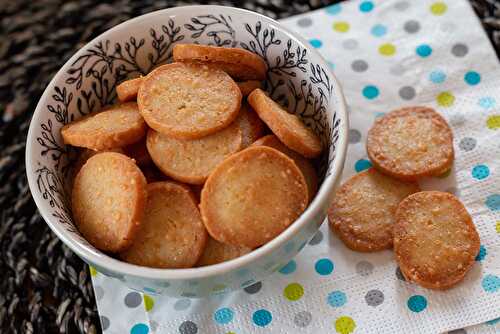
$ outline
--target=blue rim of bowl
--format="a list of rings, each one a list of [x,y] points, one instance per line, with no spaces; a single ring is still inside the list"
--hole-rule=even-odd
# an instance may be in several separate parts
[[[56,78],[62,75],[70,64],[85,50],[87,46],[93,44],[104,36],[125,26],[148,17],[159,16],[174,16],[182,12],[191,12],[197,9],[227,10],[253,16],[262,20],[294,39],[323,62],[336,84],[334,88],[335,94],[338,98],[337,104],[328,108],[334,108],[342,120],[339,131],[339,137],[331,170],[331,174],[326,177],[314,199],[302,215],[277,237],[259,248],[241,257],[218,264],[203,267],[180,269],[162,269],[145,267],[127,263],[102,253],[96,251],[74,240],[62,226],[52,223],[52,218],[40,196],[32,196],[40,213],[53,232],[73,251],[81,258],[98,266],[117,273],[146,279],[162,281],[166,280],[202,279],[226,273],[250,264],[281,246],[291,239],[308,221],[321,211],[322,202],[330,200],[330,195],[340,177],[346,156],[349,123],[345,99],[339,82],[326,63],[323,57],[315,50],[309,47],[309,43],[274,20],[258,13],[243,9],[216,5],[194,5],[170,8],[148,13],[126,21],[104,32],[89,42],[72,56],[55,75],[45,90],[38,103],[32,118],[28,132],[25,157],[27,178],[30,189],[36,189],[36,182],[34,175],[32,153],[33,133],[33,124],[37,124],[44,107],[41,103],[47,99],[56,82]]]

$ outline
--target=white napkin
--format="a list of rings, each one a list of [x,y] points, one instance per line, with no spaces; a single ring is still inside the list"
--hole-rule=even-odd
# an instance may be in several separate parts
[[[452,172],[448,176],[422,182],[422,187],[453,192],[462,200],[473,217],[481,238],[481,252],[472,270],[458,287],[444,292],[431,291],[402,281],[391,251],[368,254],[350,251],[330,232],[326,223],[311,242],[292,262],[267,280],[241,291],[201,300],[142,295],[127,288],[120,282],[94,272],[93,281],[101,320],[106,333],[179,333],[184,334],[207,333],[436,333],[459,329],[456,333],[500,333],[500,315],[500,69],[497,58],[475,15],[465,0],[429,1],[380,0],[376,1],[353,1],[283,20],[283,24],[308,39],[330,63],[342,85],[350,108],[350,143],[343,179],[369,166],[364,145],[367,131],[378,115],[404,105],[427,105],[436,108],[448,121],[453,128],[456,157]]]

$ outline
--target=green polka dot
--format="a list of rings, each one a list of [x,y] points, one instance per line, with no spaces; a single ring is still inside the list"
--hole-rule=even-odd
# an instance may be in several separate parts
[[[335,322],[335,329],[337,333],[342,334],[349,334],[353,332],[356,326],[355,322],[354,321],[351,317],[345,316],[343,316],[338,318]]]
[[[154,299],[150,296],[146,294],[144,294],[143,299],[144,297],[144,303],[145,309],[148,313],[152,308],[153,310],[154,304]]]
[[[98,273],[98,272],[93,266],[89,266],[90,275],[93,277],[95,277]]]
[[[451,170],[452,170],[451,168],[449,169],[443,173],[437,176],[439,178],[443,179],[447,177],[451,174]]]
[[[393,44],[389,43],[385,43],[387,44],[382,44],[379,48],[379,53],[382,55],[387,56],[391,56],[395,54],[396,52],[396,48]]]
[[[226,289],[226,285],[222,284],[219,284],[215,285],[212,289],[212,291],[216,292],[217,291],[221,291],[225,289]]]
[[[288,285],[287,285],[284,290],[284,294],[285,298],[291,301],[296,301],[300,299],[303,295],[304,291],[302,286],[298,283],[292,283]]]
[[[431,13],[435,15],[443,15],[447,10],[447,5],[443,2],[436,2],[432,4],[430,8]]]
[[[500,115],[493,115],[488,118],[486,123],[488,128],[493,130],[500,129]]]
[[[344,21],[340,21],[342,22],[337,22],[333,24],[333,29],[338,32],[344,33],[348,31],[349,31],[350,27],[349,23],[348,23]]]
[[[496,224],[496,231],[499,235],[500,233],[500,221],[497,221]]]
[[[452,105],[453,105],[455,98],[452,93],[448,92],[441,92],[437,97],[437,102],[440,106],[444,107],[448,107]]]

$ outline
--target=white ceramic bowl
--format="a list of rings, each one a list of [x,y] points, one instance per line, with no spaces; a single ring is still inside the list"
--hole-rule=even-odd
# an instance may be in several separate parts
[[[263,279],[286,264],[307,244],[325,218],[328,205],[342,170],[347,146],[348,121],[345,102],[341,88],[325,61],[308,43],[270,18],[248,11],[235,8],[216,6],[191,6],[166,9],[141,16],[123,23],[104,33],[83,47],[66,63],[49,84],[39,102],[31,122],[27,141],[26,166],[30,190],[41,214],[54,233],[86,262],[105,275],[121,280],[130,287],[142,291],[173,296],[198,297],[243,288]],[[65,124],[103,106],[115,102],[115,85],[125,78],[147,73],[154,67],[169,60],[174,43],[194,43],[245,48],[262,56],[268,62],[269,70],[266,88],[272,97],[286,105],[290,111],[299,115],[321,137],[326,148],[319,162],[319,170],[322,182],[318,194],[304,213],[287,230],[265,245],[242,257],[216,265],[189,269],[153,269],[125,263],[98,250],[83,239],[73,224],[69,205],[70,197],[69,176],[75,153],[74,149],[63,144],[59,129]]]

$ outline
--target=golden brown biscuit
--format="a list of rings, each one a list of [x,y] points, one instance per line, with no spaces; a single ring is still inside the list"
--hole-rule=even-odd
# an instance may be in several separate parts
[[[157,268],[188,268],[194,266],[203,252],[207,239],[207,233],[204,226],[194,197],[188,187],[169,181],[152,183],[147,185],[148,198],[143,223],[131,247],[124,252],[120,254],[121,258],[130,263]]]
[[[252,143],[263,135],[265,130],[265,125],[258,116],[252,109],[250,106],[245,103],[243,103],[238,116],[235,122],[237,123],[242,133],[242,148],[245,148],[251,145]]]
[[[224,72],[216,69],[212,69],[204,65],[173,63],[159,67],[147,75],[140,87],[137,99],[140,111],[149,126],[156,131],[168,136],[180,139],[197,139],[214,133],[226,127],[237,117],[241,104],[242,97],[241,92],[235,82]]]
[[[391,248],[393,244],[393,228],[395,220],[395,214],[398,204],[407,196],[420,190],[416,183],[409,183],[397,180],[378,172],[373,167],[353,176],[336,191],[328,213],[329,225],[347,247],[355,251],[372,252]]]
[[[75,178],[72,193],[72,210],[74,221],[80,232],[89,242],[97,248],[104,251],[115,252],[123,251],[130,246],[141,224],[147,197],[145,178],[133,160],[120,153],[110,152],[103,152],[90,157]]]
[[[214,239],[209,236],[205,249],[201,256],[196,265],[198,267],[211,265],[227,261],[241,256],[251,252],[252,250],[251,248],[221,243]]]
[[[424,191],[409,196],[399,204],[396,214],[396,222],[394,228],[394,249],[397,261],[404,276],[408,280],[430,289],[447,289],[460,282],[472,266],[480,247],[480,239],[470,216],[461,202],[454,196],[448,193],[433,191]]]
[[[254,90],[258,88],[261,88],[261,82],[257,80],[249,80],[247,81],[237,82],[237,84],[241,91],[243,96],[247,96]]]
[[[116,91],[118,99],[120,102],[124,102],[131,101],[136,99],[139,88],[142,82],[143,77],[137,77],[139,78],[131,79],[127,80],[123,82],[116,86]]]
[[[307,205],[307,185],[301,172],[292,160],[282,153],[272,148],[261,146],[248,148],[228,158],[217,167],[208,178],[202,190],[200,208],[204,223],[211,236],[220,242],[253,248],[260,246],[271,240],[283,231],[301,215]]]
[[[200,62],[207,63],[214,67],[219,68],[227,73],[231,76],[240,80],[263,80],[266,78],[267,66],[264,60],[259,56],[247,50],[236,48],[228,48],[194,44],[176,44],[173,49],[173,57],[175,61],[190,62]]]
[[[278,104],[271,99],[265,92],[260,89],[256,89],[248,96],[247,100],[260,117],[280,140],[288,147],[306,157],[311,158],[319,156],[322,150],[322,145],[320,139],[312,130],[305,126],[303,122],[295,115],[289,113]]]
[[[136,102],[129,102],[112,106],[100,112],[90,114],[76,121],[70,123],[62,127],[61,132],[62,137],[65,143],[75,146],[88,148],[94,150],[105,150],[128,145],[138,141],[145,135],[146,129],[146,125],[138,110]]]
[[[143,166],[151,163],[152,161],[146,146],[146,139],[144,138],[137,142],[127,146],[123,147],[123,153],[135,160],[136,162],[139,166]]]
[[[271,147],[283,153],[292,159],[301,171],[304,177],[308,187],[309,200],[308,202],[310,203],[314,197],[317,191],[318,187],[318,178],[315,170],[311,162],[299,154],[285,146],[275,135],[266,135],[253,143],[252,145],[259,146],[261,145]]]
[[[242,138],[241,131],[236,123],[233,124],[221,131],[214,134],[199,139],[187,140],[181,140],[165,136],[153,130],[148,130],[147,141],[147,148],[154,162],[162,172],[176,180],[187,183],[194,184],[202,184],[213,170],[225,159],[232,154],[240,150],[242,146]]]
[[[99,153],[106,152],[113,152],[125,154],[121,148],[113,148],[115,149],[111,149],[103,151],[96,151],[89,149],[82,149],[79,153],[78,157],[73,166],[73,179],[77,175],[80,170],[87,161],[90,158],[95,155]]]
[[[367,144],[367,152],[374,166],[384,173],[403,180],[415,180],[421,177],[440,175],[451,167],[454,156],[452,131],[444,119],[432,109],[427,107],[408,107],[393,111],[377,120],[368,133]]]

